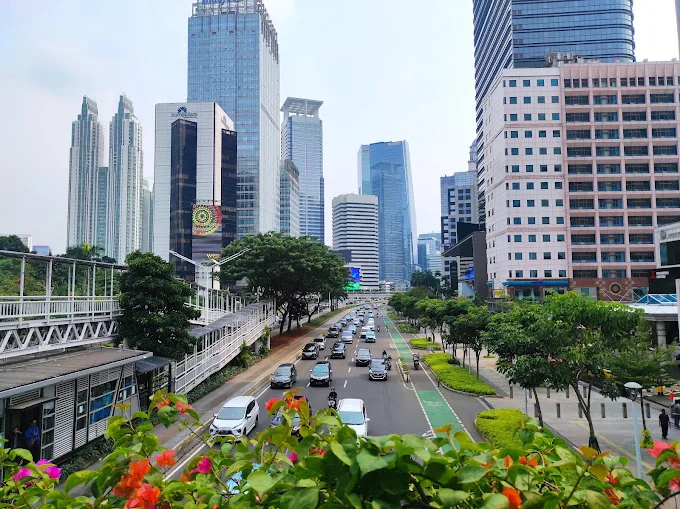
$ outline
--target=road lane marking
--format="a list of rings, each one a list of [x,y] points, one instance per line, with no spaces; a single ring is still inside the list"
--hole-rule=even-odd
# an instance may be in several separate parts
[[[354,362],[354,357],[352,357],[351,362]]]
[[[343,388],[346,388],[347,384],[347,380],[345,380]]]
[[[312,381],[308,382],[307,387],[310,387],[311,382]]]
[[[348,372],[351,372],[351,367],[349,367]]]

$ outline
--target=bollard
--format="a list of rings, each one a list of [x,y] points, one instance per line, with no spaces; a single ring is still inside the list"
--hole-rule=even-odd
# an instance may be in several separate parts
[[[651,412],[650,403],[647,403],[645,404],[646,416],[648,419],[651,418]]]
[[[547,395],[548,400],[550,397],[550,387],[547,387],[546,391]]]
[[[513,386],[511,385],[509,387],[509,391],[510,397],[512,400],[513,396]]]
[[[566,397],[567,399],[569,398],[570,390],[568,385],[566,388]]]
[[[578,405],[578,417],[581,418],[583,417],[583,411],[581,406],[579,402]]]
[[[556,414],[557,418],[561,418],[561,409],[560,404],[558,401],[556,404]]]
[[[602,418],[605,418],[605,403],[601,403],[601,414]]]
[[[583,389],[583,397],[586,398],[587,398],[587,388],[584,384]]]
[[[625,403],[622,403],[622,408],[623,418],[627,418],[627,403],[623,402]]]
[[[535,403],[534,406],[534,417],[537,418],[538,418],[538,404]]]

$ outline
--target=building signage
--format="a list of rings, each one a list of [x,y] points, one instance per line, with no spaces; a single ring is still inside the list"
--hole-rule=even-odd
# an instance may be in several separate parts
[[[184,106],[178,108],[177,113],[171,113],[171,117],[174,118],[197,118],[197,113],[195,112],[188,112],[187,108]]]
[[[678,238],[680,237],[680,229],[676,226],[672,228],[662,229],[661,229],[659,233],[660,233],[660,239],[663,240],[667,240],[671,239]]]
[[[221,121],[225,128],[228,129],[229,129],[228,123],[227,122],[227,118],[226,116],[222,116]]]

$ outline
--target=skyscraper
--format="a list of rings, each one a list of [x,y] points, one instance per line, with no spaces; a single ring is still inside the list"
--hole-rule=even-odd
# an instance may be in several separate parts
[[[289,159],[294,162],[300,173],[300,235],[315,238],[324,244],[324,203],[323,152],[323,124],[319,116],[319,110],[323,102],[289,97],[285,102],[282,108],[283,116],[281,149],[282,153],[282,159]]]
[[[360,194],[377,196],[379,211],[379,238],[380,280],[394,283],[398,289],[408,286],[417,256],[416,225],[415,207],[408,146],[406,140],[397,142],[382,142],[361,146],[358,155],[359,188]]]
[[[216,102],[234,122],[239,136],[238,153],[238,233],[240,237],[279,229],[279,187],[280,137],[279,114],[280,101],[279,58],[277,34],[262,0],[202,0],[193,5],[192,15],[188,21],[188,102]]]
[[[379,290],[379,237],[378,200],[377,196],[365,195],[347,194],[335,197],[332,202],[333,210],[333,249],[341,253],[352,267],[360,269],[360,279],[361,289]]]
[[[442,272],[441,261],[441,233],[428,233],[418,235],[418,264],[423,271],[429,270],[433,273]]]
[[[547,53],[571,53],[586,60],[599,60],[605,62],[634,62],[634,40],[632,0],[577,0],[567,1],[505,0],[473,0],[477,118],[477,131],[478,149],[481,155],[485,146],[481,136],[484,126],[492,112],[485,112],[481,105],[501,70],[508,68],[545,67]],[[482,156],[478,163],[480,220],[485,219],[485,162]]]
[[[153,190],[150,188],[147,180],[143,179],[142,213],[142,235],[141,252],[153,252]]]
[[[116,113],[110,122],[109,137],[109,147],[107,241],[104,248],[107,255],[123,263],[127,254],[140,249],[142,241],[143,152],[142,147],[142,127],[134,114],[132,102],[126,96],[121,95]]]
[[[81,111],[76,120],[72,124],[71,147],[69,161],[69,189],[67,235],[67,247],[78,246],[85,242],[95,246],[98,237],[97,228],[97,219],[99,188],[98,182],[100,163],[103,158],[103,150],[104,136],[101,124],[98,120],[98,110],[96,102],[84,96]]]
[[[109,190],[109,175],[108,166],[98,167],[97,182],[97,195],[96,228],[96,235],[95,246],[102,248],[106,254],[107,238],[107,227],[109,215],[108,188]]]
[[[300,237],[300,174],[294,162],[289,159],[281,161],[280,176],[280,231],[285,235],[296,237]]]

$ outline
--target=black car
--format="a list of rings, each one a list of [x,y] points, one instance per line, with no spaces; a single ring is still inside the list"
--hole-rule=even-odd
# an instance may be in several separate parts
[[[319,356],[319,348],[318,344],[314,343],[309,343],[304,346],[302,353],[302,359],[317,359]]]
[[[329,338],[338,338],[340,334],[340,328],[335,326],[334,326],[329,329],[329,330],[326,337]]]
[[[369,371],[369,380],[387,380],[387,371],[385,361],[381,358],[376,358],[371,360]]]
[[[296,383],[297,377],[297,373],[294,364],[290,363],[286,363],[280,365],[272,375],[270,384],[271,388],[284,387],[292,387]]]
[[[332,381],[332,369],[331,365],[329,361],[318,361],[315,365],[310,371],[310,385],[323,385],[330,386]]]
[[[345,359],[346,357],[346,346],[344,343],[340,342],[336,342],[333,346],[331,354],[331,358],[340,358]]]
[[[372,356],[369,348],[360,348],[357,352],[355,359],[355,364],[358,366],[364,366],[369,365],[372,359]]]

